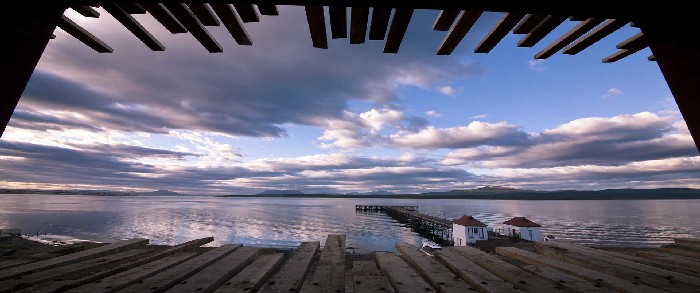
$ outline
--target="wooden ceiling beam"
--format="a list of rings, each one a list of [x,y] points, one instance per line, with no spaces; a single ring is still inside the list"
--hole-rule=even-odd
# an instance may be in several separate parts
[[[636,35],[624,41],[617,45],[617,48],[621,50],[603,59],[603,63],[610,63],[615,62],[635,53],[645,48],[649,45],[647,40],[641,32]]]
[[[651,54],[653,55],[650,55],[647,57],[648,61],[657,61],[655,55]]]
[[[163,4],[157,3],[140,3],[140,5],[146,9],[148,13],[149,13],[169,31],[174,34],[181,33],[186,33],[187,29],[183,26]]]
[[[457,22],[450,30],[445,38],[439,47],[437,51],[437,55],[448,55],[452,53],[457,46],[470,30],[483,12],[479,11],[464,11]]]
[[[102,7],[110,14],[119,22],[140,40],[149,48],[154,51],[164,51],[165,47],[152,35],[138,22],[128,13],[118,6],[112,3],[102,3]]]
[[[305,10],[310,33],[312,41],[313,47],[318,48],[327,49],[328,45],[325,22],[324,11],[323,6],[305,6]]]
[[[86,5],[71,5],[70,8],[85,17],[93,18],[97,18],[100,16],[99,12],[94,9],[90,6]]]
[[[461,11],[459,10],[441,10],[433,26],[433,30],[442,31],[448,31],[451,27]]]
[[[244,23],[255,22],[259,22],[259,17],[252,4],[240,3],[235,3],[233,5],[236,11],[241,18],[241,19]]]
[[[643,44],[644,46],[648,45],[648,41],[646,37],[641,32],[627,39],[620,43],[615,47],[618,49],[629,49],[637,47]]]
[[[367,32],[368,23],[369,17],[369,7],[352,7],[351,12],[350,37],[350,44],[360,44],[365,43]]]
[[[392,9],[388,7],[374,7],[373,9],[369,37],[370,40],[383,40],[385,37],[391,15]]]
[[[112,53],[113,49],[102,41],[74,22],[65,16],[62,16],[58,23],[58,27],[65,31],[67,33],[94,50],[100,53]]]
[[[398,53],[401,44],[404,36],[406,32],[414,11],[414,9],[404,8],[399,8],[395,10],[395,11],[388,34],[386,42],[384,48],[384,53]]]
[[[565,16],[559,16],[551,15],[546,17],[538,26],[533,29],[524,37],[518,42],[517,47],[531,47],[537,44],[541,40],[565,21],[569,17]]]
[[[221,21],[227,29],[234,39],[239,45],[252,45],[252,42],[249,36],[243,27],[241,21],[233,9],[230,4],[222,3],[211,3],[210,5]]]
[[[526,15],[521,13],[506,13],[501,19],[487,35],[477,46],[474,53],[487,53],[491,51],[518,23]]]
[[[221,26],[219,21],[214,14],[211,8],[207,4],[203,3],[186,3],[188,7],[201,23],[205,26]]]
[[[640,47],[642,48],[629,49],[625,49],[619,50],[615,53],[602,59],[602,62],[607,63],[612,63],[620,60],[641,50],[645,48],[646,47]]]
[[[513,34],[528,34],[544,20],[547,18],[547,15],[537,14],[528,14],[513,30]]]
[[[552,43],[535,55],[535,59],[545,59],[551,57],[551,56],[591,30],[604,21],[604,19],[590,18],[582,22],[577,25],[561,37]]]
[[[333,5],[329,7],[329,13],[331,32],[331,37],[334,39],[343,38],[347,38],[347,8],[344,6],[339,6]]]
[[[578,53],[592,45],[612,33],[621,28],[629,22],[628,20],[614,19],[610,19],[603,24],[599,26],[564,49],[563,52],[565,54],[574,55]]]
[[[188,31],[211,53],[223,52],[222,48],[214,38],[209,33],[193,14],[188,7],[181,3],[166,3],[165,6]]]
[[[279,12],[276,6],[277,5],[265,3],[260,3],[262,4],[257,4],[257,7],[261,15],[272,16],[280,15],[279,14]]]
[[[146,10],[141,6],[137,3],[131,2],[121,2],[116,5],[118,6],[127,13],[130,14],[145,14]]]

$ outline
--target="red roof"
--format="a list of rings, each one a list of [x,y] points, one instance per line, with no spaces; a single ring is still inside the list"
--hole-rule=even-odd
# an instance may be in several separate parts
[[[502,223],[504,224],[519,227],[541,227],[540,225],[529,220],[524,217],[515,217],[511,219],[504,222]]]
[[[471,216],[465,215],[458,219],[453,221],[454,224],[457,224],[462,226],[481,227],[486,227],[487,225],[477,220]]]

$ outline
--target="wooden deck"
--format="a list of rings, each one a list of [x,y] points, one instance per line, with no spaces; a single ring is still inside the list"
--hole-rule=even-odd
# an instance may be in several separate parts
[[[472,247],[447,247],[432,257],[420,252],[417,247],[404,243],[396,243],[397,252],[376,252],[370,255],[345,253],[345,235],[329,235],[322,250],[317,242],[305,242],[291,252],[230,244],[215,248],[200,248],[201,245],[211,242],[212,238],[199,239],[170,247],[150,247],[145,239],[131,239],[77,252],[7,268],[0,270],[0,292],[288,292],[558,292],[700,292],[700,239],[678,239],[675,243],[656,250],[647,250],[626,254],[580,246],[558,241],[537,243],[522,248],[510,247],[496,247],[496,256]],[[3,256],[0,264],[9,260]]]

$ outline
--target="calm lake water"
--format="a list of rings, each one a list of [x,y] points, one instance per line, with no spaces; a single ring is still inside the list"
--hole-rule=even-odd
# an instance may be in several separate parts
[[[149,238],[153,244],[174,244],[197,238],[214,236],[214,246],[229,243],[270,247],[294,247],[305,241],[324,241],[328,234],[347,234],[347,246],[354,246],[358,252],[378,250],[394,251],[394,243],[400,241],[419,245],[422,239],[418,234],[382,213],[369,213],[355,212],[354,205],[359,204],[392,205],[419,205],[419,212],[453,219],[469,213],[486,224],[498,223],[515,216],[524,216],[542,225],[543,233],[584,244],[607,245],[656,246],[671,242],[673,237],[700,237],[700,200],[623,200],[559,201],[411,199],[320,199],[298,198],[225,198],[194,196],[149,196],[113,197],[63,195],[0,195],[0,228],[21,228],[23,233],[45,231],[49,234],[47,238],[70,240],[78,239],[107,242],[134,237]]]

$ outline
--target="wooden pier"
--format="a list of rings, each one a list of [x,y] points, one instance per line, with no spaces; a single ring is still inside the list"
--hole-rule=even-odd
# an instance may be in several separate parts
[[[428,256],[410,244],[396,243],[397,252],[379,252],[357,255],[345,252],[345,235],[329,235],[323,248],[319,248],[319,242],[305,242],[291,252],[284,253],[277,250],[229,244],[214,248],[199,248],[214,239],[204,238],[169,247],[151,247],[146,239],[130,239],[73,253],[6,268],[0,270],[0,292],[288,292],[396,292],[400,293],[427,292],[690,292],[700,292],[700,239],[678,239],[674,244],[654,250],[640,251],[635,255],[585,247],[558,241],[531,243],[525,247],[496,247],[496,256],[472,247],[448,247],[436,252],[435,257]],[[0,257],[0,263],[6,262],[8,257]]]
[[[418,207],[418,206],[414,205],[406,206],[394,206],[374,205],[355,205],[356,211],[378,211],[382,212],[386,210],[387,207],[404,209],[410,211],[417,211]]]
[[[367,205],[356,205],[356,211],[372,211],[383,212],[400,222],[406,224],[413,229],[423,235],[444,245],[452,245],[453,243],[452,221],[446,219],[419,213],[417,210],[418,206],[389,206]]]

